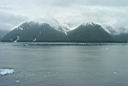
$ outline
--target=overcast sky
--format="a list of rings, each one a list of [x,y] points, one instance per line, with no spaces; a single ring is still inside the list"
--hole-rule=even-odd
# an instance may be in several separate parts
[[[1,0],[0,3],[0,29],[11,29],[15,26],[23,22],[31,19],[42,18],[47,18],[56,19],[62,25],[73,27],[82,23],[91,22],[99,23],[105,25],[109,25],[115,28],[119,27],[123,27],[128,28],[128,0]]]

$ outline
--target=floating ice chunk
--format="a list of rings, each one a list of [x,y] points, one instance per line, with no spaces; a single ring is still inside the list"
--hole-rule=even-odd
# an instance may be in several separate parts
[[[16,83],[20,83],[20,80],[16,80]]]
[[[109,48],[105,48],[105,50],[109,50]]]
[[[14,72],[14,70],[12,69],[0,69],[0,75],[5,76],[3,75],[13,74]]]
[[[118,72],[114,72],[112,73],[116,75],[117,73]]]

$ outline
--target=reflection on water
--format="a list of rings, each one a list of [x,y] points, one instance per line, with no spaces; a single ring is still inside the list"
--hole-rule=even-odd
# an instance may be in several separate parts
[[[128,86],[128,81],[127,83],[128,77],[128,52],[127,54],[128,49],[128,45],[126,44],[95,44],[92,46],[80,46],[76,46],[76,44],[71,46],[71,44],[67,46],[64,43],[64,46],[56,44],[55,46],[44,45],[36,43],[37,44],[29,43],[0,43],[0,68],[10,68],[15,69],[15,73],[11,75],[3,76],[5,77],[0,77],[0,86]]]

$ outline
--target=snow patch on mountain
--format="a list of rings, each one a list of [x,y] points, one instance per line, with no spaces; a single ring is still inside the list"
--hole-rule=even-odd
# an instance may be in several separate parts
[[[23,30],[25,30],[21,27],[17,28],[22,31]]]
[[[19,39],[20,41],[20,36],[17,36],[16,40],[14,40],[14,42],[18,42]]]
[[[34,42],[38,39],[34,38],[33,41]]]

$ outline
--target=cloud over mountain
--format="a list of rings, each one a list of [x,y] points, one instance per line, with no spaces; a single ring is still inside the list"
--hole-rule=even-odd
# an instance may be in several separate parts
[[[128,5],[128,1],[126,0],[86,0],[17,0],[13,1],[7,0],[3,0],[5,1],[0,2],[0,12],[4,12],[7,16],[0,15],[0,17],[4,20],[8,19],[9,21],[4,23],[5,27],[9,27],[9,25],[13,25],[13,27],[16,20],[16,23],[20,23],[24,21],[25,20],[20,17],[24,17],[24,16],[29,19],[44,18],[53,18],[57,20],[61,25],[73,28],[79,25],[84,22],[95,22],[104,26],[110,26],[119,31],[120,27],[127,28],[128,28],[128,23],[127,25],[128,19],[128,11],[127,13]],[[13,16],[9,14],[18,15],[16,18],[12,17]],[[4,21],[0,21],[1,24]],[[11,18],[13,19],[10,19]],[[8,23],[9,22],[11,23]]]
[[[26,18],[22,16],[9,13],[8,12],[0,11],[0,30],[10,30],[17,25],[22,22],[26,20]]]

